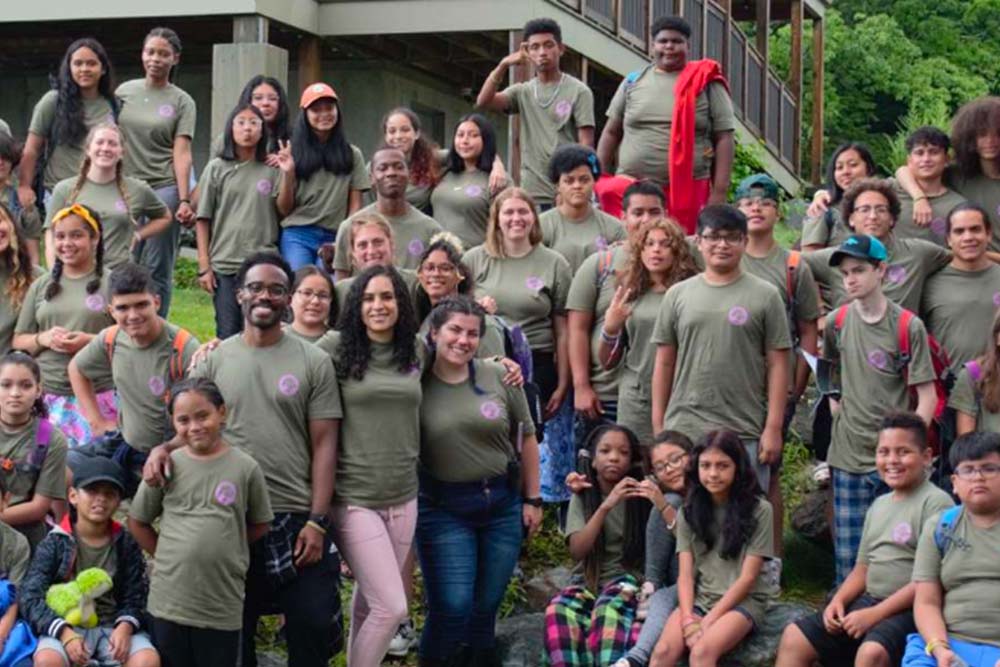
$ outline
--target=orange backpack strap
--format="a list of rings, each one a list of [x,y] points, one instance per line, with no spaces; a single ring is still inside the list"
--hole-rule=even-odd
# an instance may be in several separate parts
[[[106,354],[109,364],[112,360],[116,339],[119,329],[119,325],[116,324],[109,327],[105,330],[104,343]]]
[[[596,286],[600,289],[610,275],[614,273],[613,263],[615,251],[614,248],[602,251],[598,255],[598,262],[596,278]]]
[[[836,331],[839,332],[843,329],[844,323],[845,322],[848,310],[850,304],[846,304],[839,307],[836,312],[834,322]]]
[[[903,309],[900,315],[898,323],[898,344],[900,359],[900,364],[903,370],[904,378],[907,378],[907,371],[911,355],[911,343],[910,339],[909,326],[914,316],[913,312]]]
[[[191,334],[185,329],[179,328],[174,338],[172,348],[168,369],[168,373],[171,384],[183,379],[186,370],[183,357],[184,349],[191,338]]]
[[[801,259],[801,253],[797,251],[790,251],[786,260],[786,289],[789,303],[794,302],[797,289],[797,274]]]

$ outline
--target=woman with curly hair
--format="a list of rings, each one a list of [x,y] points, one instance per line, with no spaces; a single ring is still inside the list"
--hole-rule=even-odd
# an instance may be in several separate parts
[[[46,92],[35,106],[29,126],[28,136],[18,171],[18,198],[25,209],[35,203],[36,195],[34,188],[36,167],[42,160],[44,192],[48,195],[57,182],[75,176],[83,157],[83,143],[90,129],[101,122],[115,122],[118,112],[118,103],[114,95],[114,75],[112,66],[104,47],[93,38],[82,38],[73,42],[66,51],[59,69],[56,89]]]
[[[71,447],[88,443],[92,436],[91,427],[72,390],[67,369],[72,357],[103,329],[114,323],[108,311],[109,298],[100,215],[87,206],[78,203],[54,213],[51,227],[55,250],[55,260],[50,272],[34,281],[28,289],[15,328],[13,347],[27,352],[36,357],[41,368],[45,402],[52,422],[64,431]],[[117,421],[116,399],[111,376],[95,383],[98,406],[104,419],[113,423]]]
[[[773,571],[774,556],[771,506],[765,498],[746,450],[736,433],[725,430],[711,431],[695,448],[687,470],[686,499],[677,520],[678,588],[679,607],[670,616],[651,658],[650,667],[673,667],[686,652],[698,657],[697,665],[712,667],[763,622],[768,603],[777,595],[779,574]]]
[[[12,214],[6,206],[0,203],[0,280],[2,287],[0,294],[0,353],[4,354],[11,349],[15,325],[30,285],[43,271],[33,265],[23,232],[15,222]]]
[[[335,541],[354,574],[355,584],[347,658],[353,667],[379,667],[398,626],[409,616],[402,572],[413,541],[417,515],[417,462],[420,451],[421,370],[426,359],[417,337],[417,324],[407,286],[395,268],[377,265],[364,270],[353,281],[338,323],[338,330],[331,332],[318,344],[331,353],[339,382],[343,410],[333,505]]]
[[[598,357],[604,368],[613,368],[624,358],[618,387],[617,421],[637,434],[641,442],[651,442],[651,387],[656,347],[651,340],[663,295],[674,284],[695,275],[698,271],[682,230],[672,220],[658,219],[641,224],[627,248],[629,252],[624,271],[619,275],[610,305],[605,312]]]
[[[385,144],[398,149],[404,153],[410,171],[409,182],[406,189],[406,198],[412,206],[429,215],[431,210],[431,194],[441,177],[447,153],[439,149],[434,142],[423,135],[419,116],[409,108],[398,107],[389,111],[382,119],[382,127]]]
[[[975,431],[1000,433],[1000,310],[994,317],[984,355],[966,363],[960,368],[947,404],[956,411],[956,435],[960,436]]]

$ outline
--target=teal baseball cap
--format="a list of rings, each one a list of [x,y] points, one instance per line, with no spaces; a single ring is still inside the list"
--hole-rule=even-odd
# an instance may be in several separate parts
[[[887,251],[884,245],[875,236],[855,234],[848,237],[831,256],[829,262],[830,266],[837,267],[847,257],[852,257],[861,260],[883,262],[887,261]]]
[[[780,189],[775,180],[766,174],[753,174],[741,180],[736,189],[734,197],[736,201],[746,198],[755,197],[767,198],[777,202],[779,198]]]

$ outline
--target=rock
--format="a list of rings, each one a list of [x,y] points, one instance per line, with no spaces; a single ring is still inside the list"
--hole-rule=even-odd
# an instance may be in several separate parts
[[[829,489],[823,487],[813,490],[804,496],[800,505],[793,510],[791,518],[791,523],[796,532],[818,543],[832,545],[832,532],[829,524],[828,503],[832,502]]]
[[[503,667],[537,667],[541,666],[544,647],[543,639],[544,627],[544,613],[530,613],[506,618],[499,621],[496,627],[496,647]]]
[[[273,652],[257,651],[257,663],[258,667],[287,667],[287,657],[278,653]]]
[[[525,582],[524,586],[527,610],[533,612],[540,612],[544,611],[549,601],[562,590],[570,585],[573,576],[571,570],[566,567],[560,566],[546,570]]]

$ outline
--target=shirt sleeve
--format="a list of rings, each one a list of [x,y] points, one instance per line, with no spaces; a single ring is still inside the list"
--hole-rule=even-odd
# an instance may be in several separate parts
[[[68,205],[68,199],[71,188],[71,181],[60,181],[53,188],[50,202],[46,209],[46,218],[43,227],[47,230],[51,228],[53,218],[55,213],[64,208]]]
[[[182,94],[178,101],[178,118],[175,129],[174,136],[177,137],[185,136],[193,140],[195,136],[196,120],[197,113],[196,104],[192,97],[187,94]]]
[[[30,546],[26,537],[11,529],[9,537],[9,541],[13,542],[8,552],[8,557],[6,565],[9,581],[19,587],[27,570],[30,560]]]
[[[351,222],[349,217],[341,223],[338,229],[336,240],[336,249],[333,266],[335,270],[351,272]]]
[[[513,83],[501,92],[507,97],[508,103],[508,107],[505,113],[512,114],[518,114],[521,110],[521,103],[520,96],[525,87],[526,83]]]
[[[678,342],[676,327],[678,290],[676,285],[667,291],[660,305],[651,340],[655,344],[677,346]]]
[[[931,358],[927,332],[922,321],[917,317],[913,317],[910,323],[909,329],[911,353],[911,359],[907,370],[908,376],[908,386],[914,386],[933,381],[936,377]]]
[[[798,321],[815,321],[820,317],[821,313],[818,287],[810,266],[804,262],[800,262],[797,273],[797,281],[795,288],[796,311],[795,316]]]
[[[819,245],[826,246],[829,241],[829,229],[826,223],[826,214],[813,217],[806,217],[803,222],[801,241],[801,246],[812,245]]]
[[[823,343],[821,354],[822,358],[834,364],[839,364],[840,358],[840,351],[838,345],[838,337],[835,320],[835,315],[837,311],[833,310],[827,316],[822,334]]]
[[[559,315],[565,314],[568,294],[571,281],[572,281],[572,273],[568,261],[561,256],[558,256],[556,261],[552,299],[553,299],[553,314]]]
[[[767,297],[766,308],[764,312],[765,319],[766,345],[766,350],[782,350],[791,348],[791,341],[788,322],[784,306],[784,301],[775,287],[767,290]]]
[[[143,480],[139,486],[135,496],[131,502],[129,509],[129,516],[134,519],[143,523],[150,524],[161,515],[164,491],[163,487],[151,487]]]
[[[136,199],[139,204],[139,213],[149,219],[153,219],[169,215],[170,211],[166,205],[148,184],[143,181],[139,181],[139,186],[136,193]]]
[[[55,110],[57,98],[57,93],[54,91],[47,91],[35,106],[30,121],[28,131],[41,137],[48,141],[48,136],[55,118]]]
[[[581,494],[573,494],[570,500],[567,512],[566,522],[564,531],[566,538],[583,529],[587,521],[584,512]]]
[[[310,392],[308,410],[308,420],[329,419],[341,419],[343,415],[339,386],[333,366],[326,355],[319,355],[315,357],[310,356],[309,362],[312,366],[310,375],[313,380]]]
[[[775,556],[773,538],[773,511],[770,503],[761,499],[755,512],[756,524],[754,531],[747,546],[747,555],[753,555],[771,559]]]
[[[949,250],[930,242],[926,242],[925,271],[925,275],[930,275],[942,269],[951,263],[952,256]]]
[[[254,463],[248,479],[248,503],[247,522],[256,524],[269,523],[274,519],[264,476],[260,466]]]
[[[567,310],[594,313],[598,297],[597,275],[596,275],[600,252],[588,257],[581,265],[572,279],[568,292],[566,304]]]
[[[40,277],[35,280],[29,287],[20,310],[15,327],[15,333],[35,333],[39,331],[36,308],[39,290],[43,282],[47,284],[48,280]]]
[[[927,581],[940,581],[942,554],[935,540],[935,534],[940,514],[936,514],[925,523],[920,535],[914,561],[912,580],[916,582]]]
[[[57,427],[52,429],[48,451],[33,492],[55,500],[65,500],[67,496],[66,491],[66,462],[68,450],[65,437],[62,431]]]
[[[573,106],[573,116],[577,128],[595,127],[594,99],[593,94],[590,88],[584,83],[580,81],[580,89]]]
[[[676,553],[688,552],[693,553],[694,534],[684,516],[683,508],[679,508],[677,514],[676,527]]]
[[[711,82],[708,86],[706,91],[709,103],[709,111],[712,121],[712,132],[730,132],[735,130],[735,115],[731,98],[724,86],[718,82]]]
[[[963,365],[958,374],[948,400],[948,406],[960,412],[978,419],[980,408],[979,402],[976,397],[976,389],[967,368]]]
[[[526,396],[522,387],[518,387],[507,385],[502,385],[506,392],[506,401],[511,420],[512,426],[516,427],[519,423],[521,427],[521,434],[524,436],[530,436],[535,435],[535,428],[531,416]],[[499,370],[501,377],[503,371]]]
[[[198,184],[199,197],[197,214],[197,218],[212,220],[214,216],[216,207],[218,194],[215,186],[216,172],[220,163],[216,157],[207,164]]]
[[[865,514],[865,516],[856,560],[858,564],[868,565],[870,561],[870,542],[872,538],[870,533],[871,527],[871,518],[873,510],[878,506],[873,504]]]
[[[625,91],[626,83],[623,79],[613,97],[606,112],[606,117],[620,120],[624,120],[625,104]]]
[[[92,338],[73,358],[79,371],[87,378],[91,380],[108,377],[112,373],[111,363],[105,345],[105,337],[107,328]]]
[[[351,177],[350,188],[356,190],[365,191],[370,189],[370,178],[365,166],[365,159],[362,152],[359,148],[352,146],[353,161],[353,165]]]
[[[38,240],[42,237],[43,227],[43,221],[37,206],[31,206],[21,211],[18,216],[17,222],[22,232],[27,239],[34,240]]]

